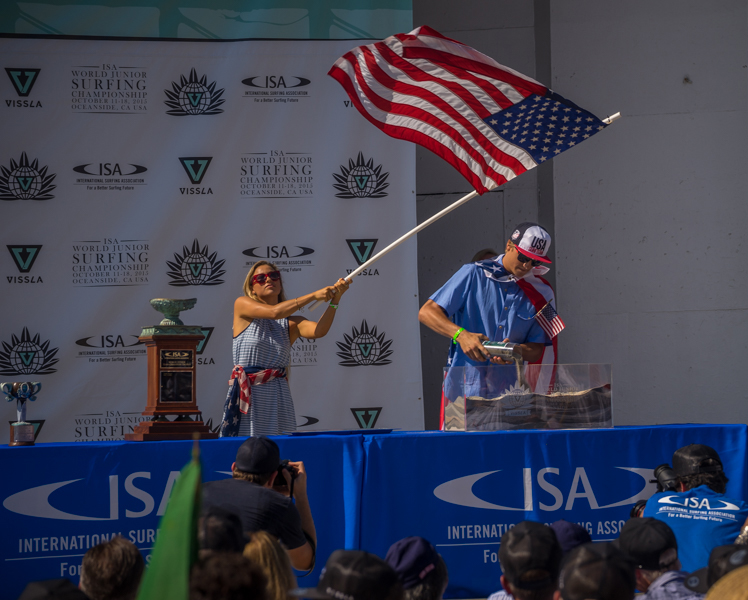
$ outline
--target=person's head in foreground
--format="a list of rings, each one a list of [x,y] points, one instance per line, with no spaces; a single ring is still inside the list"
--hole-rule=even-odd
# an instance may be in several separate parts
[[[251,534],[251,539],[244,548],[243,555],[253,563],[259,566],[263,571],[268,581],[268,600],[286,600],[288,591],[297,587],[295,578],[288,553],[277,539],[266,531],[256,531]]]
[[[68,579],[64,578],[38,581],[28,583],[17,600],[89,600],[89,597]]]
[[[275,478],[280,462],[280,453],[277,444],[265,436],[257,436],[248,438],[239,448],[236,455],[236,459],[232,466],[232,475],[234,479],[242,479],[266,487],[271,487]]]
[[[220,507],[214,506],[206,509],[201,516],[198,525],[198,539],[201,558],[205,558],[212,552],[234,552],[241,553],[244,548],[245,542],[240,518],[232,512]]]
[[[743,566],[727,574],[716,582],[709,590],[706,596],[706,600],[745,600],[748,596],[748,566]]]
[[[445,592],[448,582],[448,574],[446,564],[433,545],[422,537],[415,536],[402,539],[394,543],[388,550],[385,560],[395,571],[403,587],[405,600],[440,600]]]
[[[652,518],[632,518],[624,524],[618,542],[619,549],[632,559],[635,567],[636,587],[641,592],[646,592],[654,582],[668,571],[680,571],[681,565],[678,556],[678,548],[675,536],[671,528],[665,522]]]
[[[729,573],[748,564],[748,547],[741,545],[730,544],[716,547],[710,553],[708,566],[691,573],[686,579],[685,584],[687,588],[697,593],[706,594],[714,584]],[[748,591],[745,596],[748,598]]]
[[[190,575],[190,589],[189,600],[270,600],[267,594],[267,580],[260,567],[256,565],[240,554],[229,552],[217,552],[204,559],[199,560],[192,568]]]
[[[589,543],[577,547],[567,555],[559,577],[559,588],[554,595],[554,600],[633,600],[635,593],[635,579],[634,566],[630,559],[611,543]]]
[[[553,529],[543,524],[530,521],[522,521],[502,535],[499,551],[499,560],[503,574],[500,579],[502,586],[506,592],[519,600],[551,600],[557,588],[557,582],[563,553]]]
[[[132,542],[116,535],[108,541],[103,542],[89,549],[83,557],[80,574],[80,587],[91,600],[130,600],[136,597],[138,588],[144,569],[144,560],[138,549]]]
[[[289,595],[293,597],[327,600],[403,600],[403,589],[396,573],[385,561],[375,555],[359,550],[337,550],[331,554],[323,570],[316,588],[304,588],[292,590]]]
[[[725,494],[728,480],[724,472],[721,460],[717,452],[711,447],[700,444],[691,444],[677,450],[672,456],[673,470],[677,477],[683,491],[705,485],[717,493]]]
[[[563,554],[566,554],[578,546],[582,544],[591,542],[591,536],[587,529],[578,524],[561,519],[550,524],[550,528],[555,532],[558,542],[561,547]]]

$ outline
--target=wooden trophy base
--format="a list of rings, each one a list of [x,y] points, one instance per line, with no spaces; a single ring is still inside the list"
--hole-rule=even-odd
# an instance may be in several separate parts
[[[10,425],[10,439],[9,446],[35,446],[33,425],[25,422],[22,424],[17,424],[15,423]]]
[[[138,424],[134,429],[133,433],[125,434],[125,440],[130,441],[157,441],[180,440],[192,440],[196,432],[201,439],[218,439],[218,433],[214,433],[201,421],[146,421]]]

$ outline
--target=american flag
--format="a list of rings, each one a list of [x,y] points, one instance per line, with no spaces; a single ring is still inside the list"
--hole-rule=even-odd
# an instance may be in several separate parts
[[[472,48],[442,35],[424,25],[407,34],[398,34],[376,43],[355,48],[337,60],[328,73],[342,85],[361,114],[388,135],[420,144],[452,164],[471,184],[478,193],[483,194],[590,137],[607,126],[601,120],[528,77],[500,64]]]
[[[565,328],[565,325],[549,301],[541,310],[536,313],[535,317],[541,327],[551,339],[553,338]]]

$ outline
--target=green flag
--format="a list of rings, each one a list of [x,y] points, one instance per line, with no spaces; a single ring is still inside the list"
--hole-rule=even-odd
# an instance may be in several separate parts
[[[140,586],[137,600],[189,600],[189,577],[191,565],[197,560],[198,550],[197,527],[200,510],[201,490],[201,469],[198,446],[195,442],[192,459],[182,470],[174,486],[165,512],[160,521],[158,535],[151,553],[151,559]]]

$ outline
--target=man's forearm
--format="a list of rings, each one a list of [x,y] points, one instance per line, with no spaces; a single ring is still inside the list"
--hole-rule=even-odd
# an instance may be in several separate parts
[[[316,548],[317,540],[316,531],[308,498],[306,494],[295,496],[296,503],[296,507],[299,513],[301,522],[302,529],[313,541]]]

